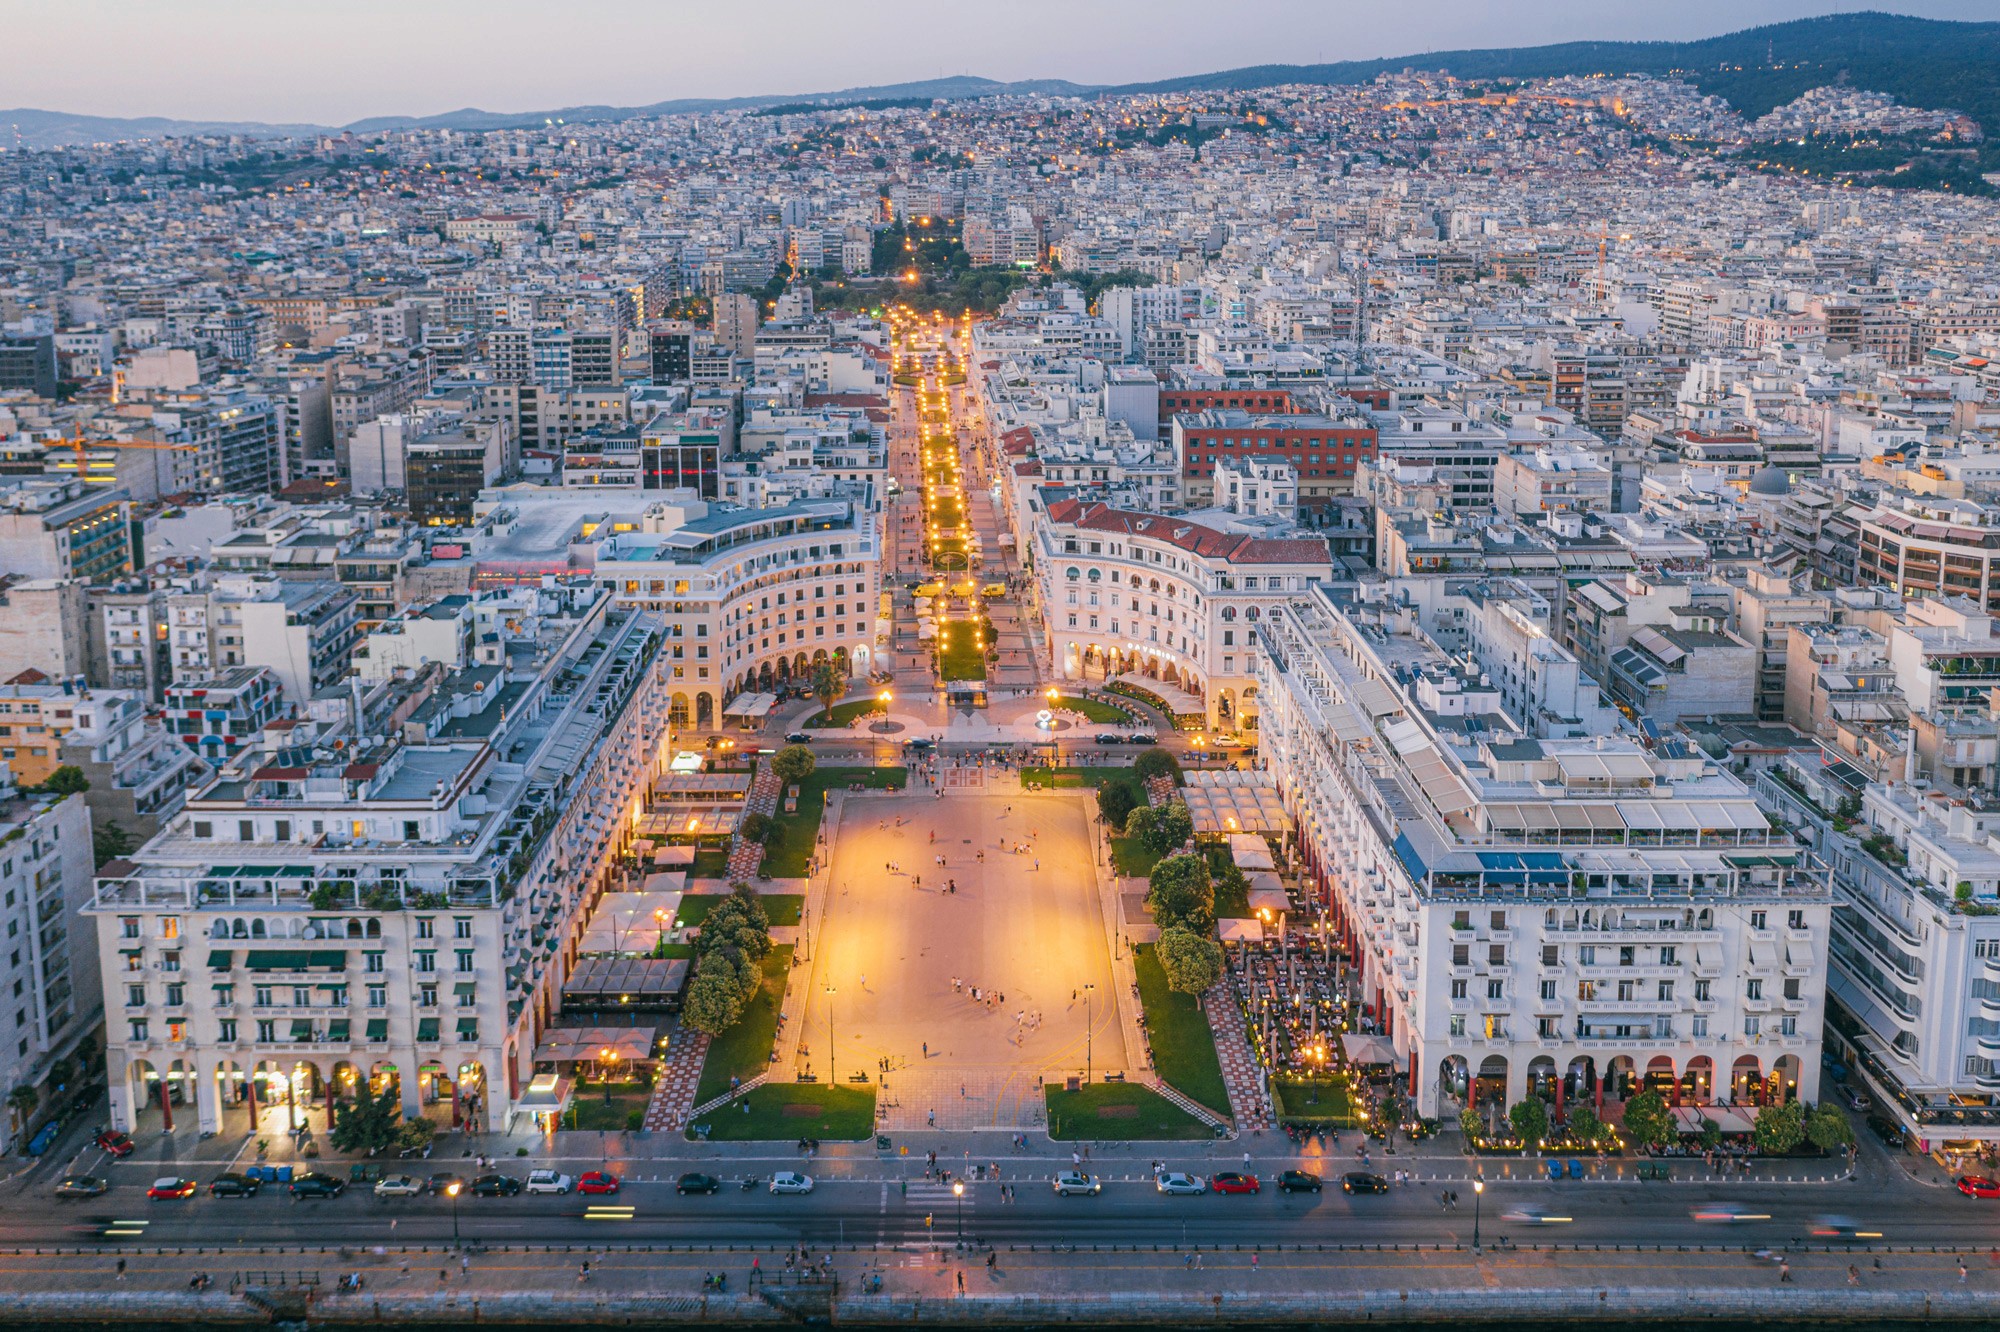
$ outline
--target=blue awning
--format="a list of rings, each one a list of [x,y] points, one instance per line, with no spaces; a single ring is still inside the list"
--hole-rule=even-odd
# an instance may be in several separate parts
[[[1393,842],[1393,851],[1414,882],[1421,882],[1429,873],[1428,868],[1419,856],[1406,834],[1399,833]]]
[[[1562,856],[1556,853],[1538,852],[1479,852],[1477,857],[1481,865],[1484,879],[1492,884],[1532,884],[1549,885],[1566,883],[1569,877]]]

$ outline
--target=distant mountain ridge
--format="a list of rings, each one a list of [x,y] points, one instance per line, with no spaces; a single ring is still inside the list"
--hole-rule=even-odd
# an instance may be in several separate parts
[[[1077,96],[1098,93],[1241,91],[1287,83],[1351,85],[1405,69],[1441,70],[1466,79],[1537,78],[1596,73],[1679,74],[1753,118],[1818,86],[1841,82],[1890,94],[1909,106],[1960,109],[2000,136],[2000,22],[1951,22],[1868,11],[1797,20],[1686,42],[1574,42],[1535,47],[1434,52],[1393,58],[1308,65],[1260,65],[1126,85],[1085,85],[1057,79],[1001,82],[968,75],[820,93],[674,99],[632,108],[594,105],[513,114],[470,108],[429,116],[376,116],[340,126],[100,117],[25,108],[0,111],[0,136],[34,148],[175,135],[230,134],[272,137],[412,128],[480,130],[531,128],[558,121],[574,124],[807,103],[833,103],[916,97],[958,101],[1003,95]]]

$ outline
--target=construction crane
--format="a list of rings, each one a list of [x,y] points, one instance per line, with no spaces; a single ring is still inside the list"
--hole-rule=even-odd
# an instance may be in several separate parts
[[[115,483],[115,476],[93,477],[89,471],[89,452],[99,449],[146,451],[196,452],[196,445],[145,441],[107,439],[95,440],[87,439],[80,435],[51,442],[51,448],[67,448],[73,451],[75,459],[74,466],[77,477],[87,482]]]

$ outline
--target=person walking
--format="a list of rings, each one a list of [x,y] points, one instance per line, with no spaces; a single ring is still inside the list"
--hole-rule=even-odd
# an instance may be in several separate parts
[[[1788,1261],[1780,1260],[1780,1284],[1793,1283],[1793,1279],[1791,1273]]]

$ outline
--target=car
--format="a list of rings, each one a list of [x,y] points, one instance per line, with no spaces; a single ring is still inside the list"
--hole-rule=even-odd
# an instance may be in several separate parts
[[[1570,1216],[1551,1213],[1545,1209],[1530,1207],[1519,1207],[1503,1213],[1503,1219],[1520,1224],[1541,1226],[1568,1223],[1573,1220]]]
[[[1343,1191],[1349,1194],[1372,1194],[1389,1192],[1389,1185],[1387,1179],[1381,1175],[1365,1172],[1350,1172],[1343,1175],[1342,1184]]]
[[[804,731],[794,731],[786,734],[784,738],[788,744],[810,744],[813,739],[812,735]]]
[[[316,1172],[306,1172],[294,1176],[290,1184],[290,1192],[295,1199],[312,1198],[339,1198],[346,1189],[346,1182],[329,1175]]]
[[[375,1196],[379,1198],[419,1196],[425,1192],[425,1184],[411,1175],[399,1174],[384,1177],[375,1184],[373,1190]]]
[[[1879,1113],[1868,1117],[1867,1122],[1868,1126],[1885,1145],[1894,1148],[1902,1147],[1905,1139],[1905,1128],[1895,1120]]]
[[[501,1174],[487,1174],[475,1178],[470,1185],[471,1192],[476,1196],[489,1197],[504,1197],[513,1196],[521,1192],[522,1185],[520,1180]]]
[[[1707,1202],[1695,1206],[1691,1211],[1691,1218],[1697,1222],[1730,1224],[1771,1220],[1770,1214],[1745,1204],[1730,1202]]]
[[[1237,1172],[1224,1172],[1211,1176],[1210,1187],[1214,1193],[1259,1193],[1262,1185],[1256,1176]]]
[[[1139,731],[1133,733],[1126,737],[1126,743],[1134,745],[1152,745],[1157,743],[1157,736],[1150,732]]]
[[[773,1194],[806,1194],[812,1192],[814,1185],[813,1179],[809,1176],[790,1171],[779,1171],[772,1176],[769,1186],[769,1192]]]
[[[463,1178],[452,1172],[440,1172],[430,1175],[425,1182],[425,1192],[439,1196],[447,1196],[455,1188],[462,1191],[467,1183]]]
[[[615,1194],[620,1191],[621,1183],[620,1177],[615,1174],[604,1171],[589,1171],[579,1177],[576,1187],[579,1194],[594,1195],[604,1195]]]
[[[1069,1196],[1077,1194],[1094,1195],[1101,1193],[1102,1182],[1085,1172],[1073,1169],[1059,1172],[1054,1181],[1054,1192],[1060,1196]]]
[[[256,1195],[260,1187],[259,1181],[243,1174],[229,1172],[218,1176],[207,1186],[211,1197],[251,1197]]]
[[[1094,737],[1095,743],[1099,745],[1120,745],[1125,743],[1125,737],[1112,733],[1100,733]]]
[[[103,1195],[110,1187],[109,1182],[101,1178],[87,1175],[70,1175],[60,1180],[53,1191],[58,1199],[92,1198]]]
[[[96,1146],[116,1158],[123,1158],[132,1154],[137,1146],[128,1135],[122,1132],[113,1130],[100,1130],[94,1140]]]
[[[1810,1233],[1814,1238],[1845,1240],[1861,1240],[1882,1239],[1882,1232],[1861,1229],[1856,1221],[1845,1216],[1828,1215],[1816,1218],[1811,1222]]]
[[[721,1181],[713,1176],[696,1172],[691,1172],[680,1176],[676,1182],[676,1194],[702,1193],[713,1194],[719,1192]]]
[[[1281,1171],[1276,1184],[1283,1193],[1302,1192],[1320,1193],[1323,1186],[1321,1177],[1310,1172],[1292,1169]]]
[[[527,1192],[531,1194],[567,1194],[574,1185],[572,1177],[556,1170],[545,1168],[530,1171],[525,1186]]]
[[[1179,1172],[1165,1172],[1156,1178],[1156,1188],[1159,1193],[1174,1195],[1188,1195],[1205,1193],[1207,1187],[1204,1181],[1196,1176]]]
[[[195,1181],[175,1176],[156,1178],[146,1191],[146,1198],[153,1200],[183,1199],[193,1195],[198,1187]]]
[[[931,750],[935,747],[935,742],[927,737],[914,737],[904,743],[904,748],[912,751],[923,752]]]
[[[2000,1198],[2000,1182],[1986,1176],[1966,1175],[1958,1178],[1955,1182],[1958,1191],[1966,1196],[1984,1199]]]

